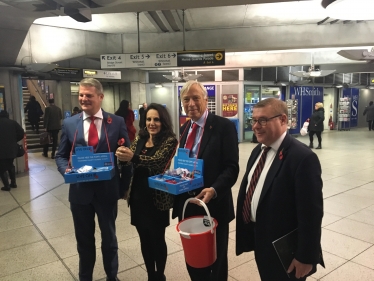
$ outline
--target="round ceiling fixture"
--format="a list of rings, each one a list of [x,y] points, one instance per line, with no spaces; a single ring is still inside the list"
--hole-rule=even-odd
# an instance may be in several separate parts
[[[374,0],[322,0],[322,5],[326,10],[329,17],[331,18],[343,20],[374,20]]]

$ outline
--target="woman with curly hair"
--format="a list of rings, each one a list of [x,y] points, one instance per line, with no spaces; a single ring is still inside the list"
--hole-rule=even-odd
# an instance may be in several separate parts
[[[165,229],[170,223],[169,209],[171,208],[173,197],[169,194],[159,194],[163,191],[157,191],[149,187],[148,182],[148,177],[163,173],[165,168],[169,168],[171,158],[174,156],[178,143],[172,128],[171,118],[166,108],[160,104],[152,103],[147,108],[145,113],[146,119],[146,125],[144,129],[140,129],[139,135],[135,139],[130,148],[122,146],[117,149],[116,154],[119,160],[125,162],[124,165],[133,163],[134,171],[129,190],[125,196],[129,202],[131,214],[131,224],[135,226],[138,232],[141,244],[141,249],[148,275],[148,281],[161,281],[166,280],[164,273],[167,256],[167,248],[165,238]],[[168,202],[161,202],[159,197],[166,198]]]

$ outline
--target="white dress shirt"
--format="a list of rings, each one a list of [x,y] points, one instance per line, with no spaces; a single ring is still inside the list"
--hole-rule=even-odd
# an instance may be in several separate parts
[[[270,145],[271,149],[268,151],[264,165],[263,169],[259,178],[252,198],[251,207],[251,221],[256,222],[256,213],[259,201],[267,174],[272,164],[278,150],[281,144],[282,143],[287,132],[285,131],[274,143]],[[263,151],[266,146],[262,144],[262,151],[259,155],[252,167],[248,175],[248,184],[246,190],[247,193],[249,187],[252,176],[259,160]]]
[[[83,120],[83,127],[84,137],[87,144],[88,146],[88,137],[89,129],[91,122],[90,115],[87,115],[84,111],[82,116]],[[94,120],[97,129],[98,131],[98,138],[100,141],[101,135],[101,131],[103,116],[101,108],[94,116],[96,117],[95,122]]]
[[[191,120],[191,126],[190,126],[186,140],[188,139],[188,135],[192,132],[192,127],[193,123],[196,123],[198,126],[194,143],[191,150],[190,157],[195,158],[197,158],[198,151],[202,136],[203,130],[204,125],[205,127],[205,122],[208,114],[208,110],[206,110],[200,118],[195,122]]]

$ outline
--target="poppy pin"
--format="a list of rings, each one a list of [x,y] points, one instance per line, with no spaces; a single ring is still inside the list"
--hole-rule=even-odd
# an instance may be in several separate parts
[[[119,146],[121,146],[125,144],[125,140],[126,139],[122,138],[120,139],[119,139],[117,143],[118,143]]]
[[[279,159],[282,160],[283,158],[283,149],[282,149],[279,154]]]
[[[111,119],[110,114],[107,119],[107,123],[110,124],[112,123],[112,117]]]

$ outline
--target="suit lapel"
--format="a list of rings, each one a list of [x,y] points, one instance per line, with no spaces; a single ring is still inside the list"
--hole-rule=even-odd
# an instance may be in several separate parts
[[[180,132],[181,136],[180,137],[180,141],[179,146],[180,148],[184,148],[185,143],[187,138],[188,132],[189,129],[191,125],[191,121],[190,120],[188,121],[181,127]]]
[[[261,143],[254,148],[248,161],[246,171],[244,176],[243,179],[239,193],[239,197],[242,197],[243,199],[244,200],[240,200],[244,202],[245,195],[246,193],[246,189],[248,185],[248,177],[249,173],[255,162],[261,152]]]
[[[103,148],[108,146],[107,141],[107,137],[106,139],[107,133],[109,138],[109,132],[112,126],[111,125],[112,121],[111,120],[109,124],[108,121],[108,119],[112,119],[109,114],[102,110],[103,117],[101,129],[101,135],[96,151],[102,151]]]
[[[72,137],[75,137],[75,146],[87,146],[87,144],[84,137],[83,121],[84,123],[83,117],[83,113],[80,113],[79,116],[78,120],[77,118],[76,129],[76,137],[74,136]],[[75,151],[72,152],[75,153]],[[75,135],[75,132],[74,133]]]
[[[274,179],[283,163],[285,157],[287,153],[288,148],[290,144],[291,138],[287,133],[276,154],[272,164],[267,174],[262,191],[260,197],[258,205],[260,205],[266,194],[270,188]]]
[[[205,124],[203,134],[202,136],[197,158],[201,158],[205,148],[208,143],[212,133],[214,126],[214,115],[208,113],[207,119]]]

